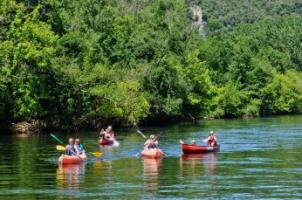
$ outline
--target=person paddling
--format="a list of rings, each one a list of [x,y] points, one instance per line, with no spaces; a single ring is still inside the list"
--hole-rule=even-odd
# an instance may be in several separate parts
[[[65,149],[66,153],[66,155],[73,156],[77,155],[76,154],[76,152],[74,146],[74,139],[73,138],[69,138],[68,143],[70,144],[66,145]]]
[[[217,139],[215,135],[214,136],[214,131],[210,131],[209,136],[205,139],[203,141],[208,143],[209,146],[213,147],[217,145]]]
[[[99,134],[100,134],[100,138],[102,139],[105,138],[106,132],[103,128],[102,128]]]
[[[111,137],[107,139],[114,139],[114,132],[111,125],[107,127],[109,128],[106,129],[107,136]]]
[[[151,136],[150,134],[150,138],[144,143],[144,147],[148,149],[153,149],[158,148],[158,142],[156,137],[154,137],[156,136],[152,134]]]
[[[85,154],[84,146],[82,145],[79,138],[77,138],[76,137],[75,142],[74,148],[77,155],[80,155]]]

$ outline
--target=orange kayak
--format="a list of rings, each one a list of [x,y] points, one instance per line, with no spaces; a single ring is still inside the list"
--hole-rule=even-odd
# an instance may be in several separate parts
[[[141,157],[148,158],[160,158],[164,157],[164,153],[159,149],[155,148],[156,149],[145,149],[140,153]]]
[[[58,160],[59,160],[59,163],[63,165],[74,164],[80,164],[84,162],[87,158],[85,154],[79,156],[77,156],[61,155]]]
[[[186,144],[183,144],[181,145],[183,153],[186,154],[197,154],[213,152],[218,152],[220,150],[220,146],[219,144],[213,147],[207,146],[202,146]]]

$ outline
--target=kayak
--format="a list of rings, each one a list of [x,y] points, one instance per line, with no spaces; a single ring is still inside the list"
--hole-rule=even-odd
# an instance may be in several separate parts
[[[186,144],[183,144],[181,145],[183,153],[186,154],[197,154],[213,152],[217,152],[220,150],[220,146],[218,143],[217,145],[213,147],[207,146],[202,146]]]
[[[84,153],[83,155],[77,156],[61,155],[58,160],[59,160],[59,163],[63,165],[74,164],[80,164],[87,159],[87,157]]]
[[[159,149],[155,148],[156,149],[145,149],[140,153],[141,157],[148,158],[155,158],[155,159],[164,157],[164,153]]]
[[[99,140],[99,145],[112,145],[113,144],[115,140],[114,139],[112,140],[103,138]]]

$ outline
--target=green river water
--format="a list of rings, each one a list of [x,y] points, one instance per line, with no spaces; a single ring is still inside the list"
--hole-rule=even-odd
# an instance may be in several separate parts
[[[28,137],[8,136],[0,136],[0,199],[123,199],[302,199],[302,116],[285,116],[281,117],[261,118],[245,120],[223,120],[201,121],[194,124],[190,123],[183,123],[169,126],[140,128],[147,135],[153,132],[162,132],[159,139],[160,147],[167,155],[163,160],[142,159],[136,156],[143,148],[144,139],[134,130],[127,130],[119,129],[114,132],[121,145],[116,148],[102,148],[97,145],[97,132],[88,132],[61,134],[55,133],[65,142],[69,136],[80,137],[87,150],[91,152],[101,150],[105,155],[100,159],[90,156],[85,164],[66,167],[59,167],[57,160],[61,153],[55,150],[56,142],[51,139],[47,133]],[[194,138],[199,144],[212,128],[215,132],[221,145],[221,152],[195,156],[183,157],[179,143],[179,139],[189,142]]]

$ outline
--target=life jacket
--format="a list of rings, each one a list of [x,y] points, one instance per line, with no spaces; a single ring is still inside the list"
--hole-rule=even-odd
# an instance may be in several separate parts
[[[215,137],[213,135],[209,137],[208,143],[210,144],[214,142],[215,144],[216,142]]]
[[[108,133],[108,135],[112,138],[113,138],[113,134],[114,134],[113,130],[110,130]]]
[[[68,146],[67,144],[66,153],[67,155],[72,156],[76,155],[76,154],[75,150],[73,146],[69,144]]]
[[[151,141],[148,145],[148,149],[153,149],[157,148],[157,144],[153,141]]]
[[[81,144],[77,144],[77,148],[80,154],[82,154],[84,150],[84,146]]]
[[[153,143],[152,143],[148,145],[148,149],[153,149],[157,148],[157,145]]]

